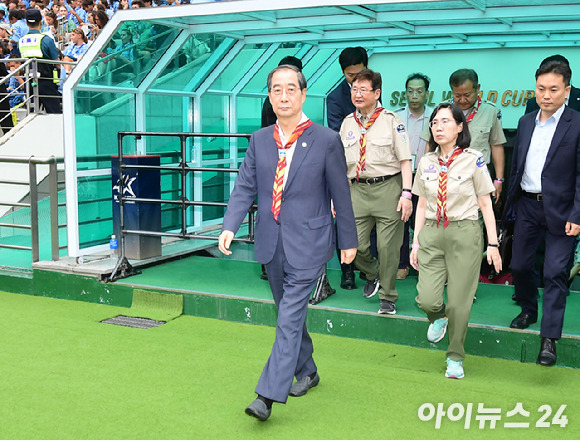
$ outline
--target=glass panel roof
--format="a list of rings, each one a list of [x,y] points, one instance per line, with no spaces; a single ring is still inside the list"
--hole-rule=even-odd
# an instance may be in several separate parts
[[[232,133],[250,132],[260,127],[260,111],[266,98],[266,75],[284,56],[294,55],[303,61],[309,96],[304,111],[316,122],[325,123],[325,97],[342,78],[337,55],[347,46],[364,46],[371,57],[371,67],[381,72],[389,93],[384,94],[384,104],[390,107],[405,105],[400,90],[409,71],[431,69],[433,102],[448,97],[448,71],[464,66],[466,51],[472,51],[469,60],[483,70],[485,97],[504,109],[504,127],[514,127],[522,112],[522,94],[533,96],[533,67],[555,47],[575,62],[580,45],[580,3],[576,0],[518,0],[408,1],[338,0],[327,6],[325,0],[293,0],[287,3],[262,0],[200,1],[193,0],[194,4],[168,7],[118,11],[64,83],[64,117],[76,131],[65,133],[66,168],[88,176],[100,176],[105,165],[98,163],[76,164],[76,158],[84,155],[115,152],[115,132],[122,129]],[[193,142],[188,153],[195,161],[211,160],[215,166],[237,165],[248,143],[209,137]],[[510,63],[521,65],[524,56],[527,73],[515,78],[509,68]],[[87,144],[83,136],[94,131],[102,136]],[[151,147],[175,148],[160,141],[150,143]],[[69,233],[69,243],[75,243],[75,235]],[[103,188],[110,198],[110,185]],[[424,54],[428,54],[427,64],[422,61]]]
[[[368,0],[362,4],[347,0],[331,6],[321,5],[322,1],[294,0],[289,10],[265,0],[238,0],[236,1],[204,2],[176,7],[122,11],[110,22],[116,29],[93,55],[91,67],[86,69],[79,83],[83,88],[98,86],[121,88],[133,92],[145,82],[145,89],[178,91],[195,93],[217,66],[219,72],[204,90],[235,91],[239,93],[264,93],[263,81],[267,73],[284,55],[295,53],[308,54],[303,70],[308,80],[313,79],[311,93],[326,94],[340,78],[330,60],[335,50],[351,45],[360,45],[375,53],[429,51],[507,47],[539,47],[543,45],[576,46],[580,38],[580,3],[571,0],[553,1],[506,1],[486,0],[454,1],[396,1],[384,2]],[[174,55],[169,59],[161,59],[167,51]],[[223,62],[229,51],[231,58]],[[184,33],[181,42],[176,38]]]

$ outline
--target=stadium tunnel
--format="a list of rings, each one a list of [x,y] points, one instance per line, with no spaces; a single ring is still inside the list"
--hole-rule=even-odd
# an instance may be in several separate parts
[[[304,111],[314,122],[325,124],[325,96],[344,78],[337,60],[342,48],[362,45],[369,53],[369,66],[383,75],[383,106],[391,110],[404,106],[404,86],[407,75],[419,71],[432,78],[429,106],[449,98],[448,75],[455,70],[467,66],[478,71],[483,97],[502,109],[504,129],[513,131],[535,89],[534,73],[542,58],[558,52],[570,59],[572,70],[579,71],[580,5],[573,1],[519,1],[472,0],[458,1],[340,1],[328,6],[312,0],[295,0],[289,5],[262,0],[237,0],[232,1],[202,2],[181,6],[118,11],[66,81],[63,94],[68,255],[76,258],[106,249],[113,231],[111,157],[118,153],[118,132],[250,133],[260,128],[261,107],[267,96],[266,76],[282,57],[290,55],[301,58],[309,87]],[[197,137],[186,140],[185,157],[189,166],[215,168],[237,168],[244,157],[248,142],[239,138]],[[193,200],[227,202],[236,176],[217,172],[189,173],[187,182]],[[181,143],[173,137],[124,138],[123,155],[161,155],[164,166],[179,162]],[[224,207],[194,206],[186,210],[188,232],[218,230]],[[161,232],[178,230],[181,217],[178,205],[162,204]],[[161,172],[161,198],[169,199],[176,196],[176,176]]]

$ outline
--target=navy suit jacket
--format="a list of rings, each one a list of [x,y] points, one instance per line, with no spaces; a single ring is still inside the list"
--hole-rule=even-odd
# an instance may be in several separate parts
[[[298,269],[306,269],[323,265],[333,257],[335,246],[335,236],[331,211],[331,198],[334,203],[337,220],[339,248],[344,249],[356,248],[358,244],[356,228],[347,177],[346,162],[342,143],[338,134],[318,124],[312,124],[297,140],[282,199],[279,223],[274,220],[271,210],[273,185],[278,159],[278,151],[273,137],[274,125],[264,128],[252,134],[247,152],[238,174],[223,221],[223,230],[237,231],[254,200],[258,198],[255,238],[255,258],[261,265],[272,261],[278,242],[278,234],[282,232],[282,241],[285,254],[290,265]]]
[[[549,148],[542,174],[542,191],[544,208],[548,228],[553,235],[565,235],[565,223],[569,221],[576,224],[580,224],[580,113],[566,107],[560,119]],[[506,206],[507,220],[517,214],[517,202],[522,192],[521,183],[525,164],[538,111],[524,115],[519,121],[516,138],[514,144],[510,184]]]
[[[345,78],[327,97],[326,103],[327,107],[327,124],[329,128],[339,133],[343,121],[346,116],[353,113],[356,109],[352,102],[351,93],[351,89]]]
[[[580,111],[580,89],[576,88],[577,87],[572,86],[569,96],[568,103],[568,107],[576,111]],[[540,110],[535,97],[526,102],[526,107],[525,112],[526,114],[535,111]]]

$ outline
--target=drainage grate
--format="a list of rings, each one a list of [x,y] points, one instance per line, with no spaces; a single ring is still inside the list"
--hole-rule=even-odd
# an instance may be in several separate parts
[[[135,328],[147,329],[157,327],[161,325],[166,324],[166,321],[158,321],[151,319],[147,318],[133,317],[122,315],[117,316],[100,322],[105,323],[123,326]]]

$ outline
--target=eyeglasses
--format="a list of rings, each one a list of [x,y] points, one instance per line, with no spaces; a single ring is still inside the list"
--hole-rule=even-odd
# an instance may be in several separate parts
[[[432,128],[439,126],[444,127],[445,127],[450,124],[452,123],[450,122],[455,121],[452,119],[444,118],[440,120],[435,119],[429,122],[429,126]]]
[[[473,91],[463,94],[457,94],[453,93],[453,96],[454,100],[458,100],[462,98],[469,99],[475,94],[475,90],[471,90]]]
[[[271,93],[275,96],[282,96],[283,92],[285,91],[287,96],[293,96],[297,94],[301,89],[298,88],[293,86],[290,86],[285,89],[280,87],[275,87],[271,89]]]
[[[355,95],[355,96],[359,94],[364,95],[368,94],[374,91],[374,89],[369,90],[364,88],[360,89],[353,87],[351,89],[351,94]]]

